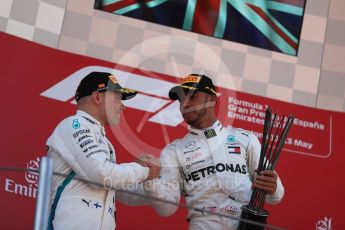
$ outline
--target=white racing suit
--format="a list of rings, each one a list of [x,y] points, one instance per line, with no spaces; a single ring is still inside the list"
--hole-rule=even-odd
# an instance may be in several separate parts
[[[230,218],[211,215],[214,213],[219,213],[235,217],[240,217],[242,205],[248,204],[252,191],[252,184],[254,172],[257,168],[260,155],[261,146],[256,136],[252,133],[242,129],[238,129],[230,127],[225,129],[218,120],[213,126],[205,130],[201,130],[190,128],[190,132],[182,139],[176,140],[170,144],[162,151],[160,159],[162,167],[161,174],[161,178],[153,181],[145,182],[146,193],[153,196],[178,203],[180,199],[180,194],[184,195],[186,200],[186,204],[198,209],[190,209],[187,218],[190,221],[189,228],[193,230],[200,229],[237,229],[238,221]],[[157,212],[163,216],[168,216],[176,212],[177,206],[161,202],[156,201],[152,203]],[[277,188],[275,194],[267,196],[266,201],[272,204],[280,202],[284,194],[284,189],[278,177]]]
[[[71,229],[88,229],[92,230],[99,229],[106,229],[111,230],[115,229],[115,190],[110,190],[105,187],[99,187],[82,182],[74,179],[77,177],[87,180],[99,183],[108,187],[122,188],[128,184],[139,182],[146,179],[149,171],[147,167],[143,167],[135,163],[116,164],[115,150],[112,145],[106,137],[104,128],[98,121],[88,114],[82,111],[78,110],[76,114],[63,120],[56,128],[51,136],[47,139],[48,154],[53,160],[53,171],[68,175],[67,177],[53,175],[51,198],[50,201],[50,216],[48,225],[48,229],[61,229],[66,230]]]

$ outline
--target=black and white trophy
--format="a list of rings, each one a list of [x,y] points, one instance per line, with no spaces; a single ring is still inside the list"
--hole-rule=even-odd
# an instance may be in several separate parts
[[[264,125],[262,141],[259,163],[257,172],[258,174],[262,171],[267,170],[274,170],[279,158],[282,149],[286,139],[291,126],[292,126],[295,117],[291,114],[286,117],[285,115],[279,119],[275,112],[272,119],[272,111],[270,107],[266,107],[266,111]],[[252,194],[249,204],[242,207],[241,219],[249,220],[249,222],[240,221],[238,228],[238,230],[263,230],[266,223],[267,219],[269,213],[265,210],[263,208],[267,194],[266,192],[258,188],[254,188]],[[254,222],[262,224],[260,225],[254,224]]]

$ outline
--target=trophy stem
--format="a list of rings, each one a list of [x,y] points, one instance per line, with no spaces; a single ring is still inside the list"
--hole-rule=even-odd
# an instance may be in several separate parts
[[[268,107],[266,110],[263,133],[260,156],[258,166],[256,173],[260,174],[262,171],[269,170],[274,170],[279,158],[282,149],[285,143],[289,130],[292,125],[294,120],[294,115],[289,115],[288,117],[282,116],[280,119],[276,113],[273,114],[273,120],[272,117],[272,110]],[[267,192],[257,188],[254,188],[248,205],[242,206],[241,220],[238,227],[238,230],[263,230],[267,220],[268,215],[267,211],[263,209],[267,194]],[[256,221],[259,224],[255,224]],[[242,221],[244,220],[249,220],[247,221]]]
[[[246,206],[242,206],[241,220],[242,219],[244,219],[254,221],[262,224],[266,224],[268,215],[269,213],[265,210],[254,210],[245,205]],[[247,229],[254,230],[263,230],[266,228],[263,226],[254,224],[241,221],[240,221],[239,225],[237,229],[238,230],[249,230]]]

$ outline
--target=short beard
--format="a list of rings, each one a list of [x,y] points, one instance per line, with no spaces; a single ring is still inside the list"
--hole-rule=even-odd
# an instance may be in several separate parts
[[[202,109],[199,110],[197,114],[197,117],[193,120],[186,121],[187,124],[192,126],[194,127],[198,126],[197,125],[207,113],[208,108],[211,106],[211,105],[208,98],[205,98],[205,103],[203,105]],[[198,107],[200,106],[195,106]],[[195,107],[194,109],[196,109]]]
[[[203,108],[205,109],[200,110],[197,115],[197,118],[193,119],[195,120],[189,121],[188,120],[187,124],[195,127],[195,124],[198,124],[202,118],[207,112],[207,108]]]

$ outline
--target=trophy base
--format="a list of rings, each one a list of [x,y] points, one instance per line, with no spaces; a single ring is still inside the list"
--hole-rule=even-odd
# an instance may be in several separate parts
[[[243,207],[242,205],[241,219],[243,219],[257,222],[262,224],[266,224],[266,221],[269,213],[265,210],[254,210],[247,207],[249,206],[245,205]],[[255,225],[253,224],[240,221],[238,226],[237,230],[263,230],[266,228],[263,226]]]

